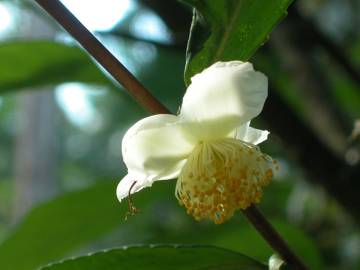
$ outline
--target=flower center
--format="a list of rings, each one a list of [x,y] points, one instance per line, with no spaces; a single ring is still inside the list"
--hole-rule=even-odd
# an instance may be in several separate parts
[[[260,151],[259,147],[232,138],[228,138],[213,142],[202,142],[198,144],[190,155],[179,176],[176,188],[176,196],[180,203],[186,207],[188,213],[194,216],[196,220],[200,220],[209,218],[217,224],[222,223],[233,216],[234,212],[239,209],[244,209],[252,204],[260,201],[262,194],[262,187],[268,184],[273,175],[273,166],[277,169],[276,162]]]

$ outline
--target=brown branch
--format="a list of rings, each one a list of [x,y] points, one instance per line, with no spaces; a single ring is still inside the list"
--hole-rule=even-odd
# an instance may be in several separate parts
[[[115,80],[124,86],[141,106],[153,114],[166,113],[170,113],[168,109],[155,98],[115,57],[115,56],[110,53],[96,38],[60,1],[56,0],[48,1],[50,0],[36,0],[36,2],[52,16],[59,24],[83,46],[88,52],[92,56],[113,76]]]
[[[150,112],[154,114],[159,113],[170,113],[168,109],[152,96],[146,88],[117,60],[91,33],[69,12],[66,7],[57,0],[47,1],[49,0],[35,0],[41,6],[71,34],[110,74],[131,93],[136,100],[145,108]],[[253,205],[243,212],[254,226],[264,238],[279,254],[287,263],[296,269],[302,270],[307,269],[290,249],[285,242],[264,217]]]
[[[283,260],[287,262],[291,269],[298,270],[304,270],[308,269],[295,253],[294,254],[287,244],[272,226],[263,215],[255,205],[251,205],[251,206],[244,210],[242,210],[243,213],[251,223],[257,230],[272,248],[274,250],[281,256]]]

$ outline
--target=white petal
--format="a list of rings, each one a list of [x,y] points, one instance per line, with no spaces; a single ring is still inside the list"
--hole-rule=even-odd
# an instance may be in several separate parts
[[[122,149],[123,159],[128,169],[129,173],[141,179],[135,179],[146,182],[164,179],[170,179],[177,176],[187,157],[194,147],[194,143],[187,135],[184,131],[176,116],[163,114],[149,117],[142,119],[129,129],[125,135],[122,144]]]
[[[196,123],[201,123],[200,127],[203,133],[214,133],[214,136],[222,136],[229,133],[237,127],[247,122],[258,115],[262,110],[267,94],[267,77],[263,74],[254,70],[252,64],[238,61],[230,62],[219,62],[206,69],[201,73],[194,76],[191,84],[188,88],[183,100],[183,102],[179,117],[183,122]]]
[[[261,130],[250,127],[247,123],[246,125],[241,126],[237,129],[235,138],[255,145],[259,144],[264,141],[267,140],[268,134],[269,136],[269,131],[265,130]]]
[[[128,196],[131,188],[131,194],[132,194],[148,186],[151,186],[151,183],[137,179],[133,175],[129,174],[127,174],[120,182],[117,187],[116,193],[117,195],[118,200],[120,201]],[[135,180],[137,182],[134,184]]]
[[[256,145],[259,144],[264,141],[267,140],[269,133],[269,131],[265,130],[261,130],[250,127],[249,127],[245,136],[243,140],[246,142]]]
[[[249,127],[250,123],[250,121],[249,121],[244,124],[236,128],[234,135],[232,134],[231,133],[230,137],[235,137],[236,139],[243,140]]]

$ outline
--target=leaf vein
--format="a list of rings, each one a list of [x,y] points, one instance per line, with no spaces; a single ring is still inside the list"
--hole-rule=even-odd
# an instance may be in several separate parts
[[[229,25],[225,30],[224,34],[220,43],[219,49],[217,51],[214,58],[213,62],[216,62],[217,60],[221,60],[219,58],[223,52],[225,48],[227,40],[228,40],[229,36],[233,29],[237,18],[241,8],[242,1],[238,1],[234,12],[232,17],[231,18]]]

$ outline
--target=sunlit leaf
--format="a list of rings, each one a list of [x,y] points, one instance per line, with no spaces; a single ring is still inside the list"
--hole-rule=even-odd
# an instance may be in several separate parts
[[[185,82],[188,85],[192,76],[217,61],[244,60],[248,60],[259,46],[263,44],[276,24],[286,15],[286,11],[292,0],[275,0],[271,1],[255,0],[227,0],[223,1],[201,0],[183,0],[196,8],[195,9],[187,52],[187,60],[185,72]]]

